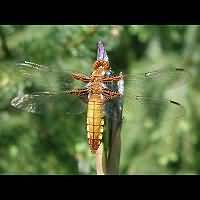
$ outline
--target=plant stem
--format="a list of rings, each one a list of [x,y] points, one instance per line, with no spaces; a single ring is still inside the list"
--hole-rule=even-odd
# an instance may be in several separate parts
[[[100,144],[102,145],[100,145],[98,150],[96,152],[96,174],[99,175],[105,175],[105,162],[103,143]]]
[[[114,103],[112,107],[112,113],[110,121],[110,125],[108,130],[109,138],[109,144],[108,142],[109,148],[108,157],[106,165],[106,173],[109,174],[118,174],[119,172],[120,157],[121,149],[121,139],[120,132],[121,134],[122,116],[122,107],[121,100],[119,100]]]
[[[102,143],[96,153],[96,171],[97,175],[115,174],[119,174],[120,155],[121,151],[121,137],[120,137],[122,121],[122,105],[121,98],[114,103],[107,106],[108,111],[106,117],[107,127],[104,134],[104,143]],[[109,112],[109,110],[111,111],[113,112]]]

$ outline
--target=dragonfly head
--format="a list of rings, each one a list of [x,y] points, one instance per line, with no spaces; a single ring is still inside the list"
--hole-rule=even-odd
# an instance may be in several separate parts
[[[101,67],[106,71],[109,71],[111,68],[109,64],[109,61],[99,60],[97,60],[93,65],[93,69],[96,70]]]

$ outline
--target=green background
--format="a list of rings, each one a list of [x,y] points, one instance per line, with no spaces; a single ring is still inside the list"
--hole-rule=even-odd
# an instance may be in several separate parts
[[[156,107],[148,114],[143,115],[149,109],[148,104],[142,110],[137,106],[132,109],[132,90],[136,92],[135,86],[128,83],[130,96],[124,100],[124,118],[121,136],[122,143],[120,167],[120,174],[133,174],[186,173],[198,174],[200,163],[200,95],[199,91],[200,83],[199,73],[200,55],[200,26],[194,26],[110,26],[49,26],[27,25],[21,26],[5,25],[0,27],[0,158],[0,173],[21,174],[95,174],[95,157],[89,152],[86,136],[85,114],[78,116],[66,116],[62,110],[64,105],[60,105],[59,109],[51,109],[40,116],[16,110],[10,106],[10,101],[20,91],[30,86],[35,87],[32,81],[24,79],[16,73],[16,63],[25,60],[43,64],[63,70],[68,69],[76,70],[90,74],[92,65],[96,59],[96,42],[101,39],[105,44],[113,71],[126,73],[145,72],[151,71],[157,68],[178,67],[184,67],[189,75],[184,83],[177,82],[176,86],[169,81],[165,82],[162,78],[154,85],[155,89],[146,84],[142,86],[145,92],[153,96],[159,96],[163,94],[165,89],[174,89],[172,97],[184,105],[185,113],[180,117],[176,117],[177,112],[170,109],[161,116],[154,119],[152,114]],[[47,84],[54,85],[54,79]]]

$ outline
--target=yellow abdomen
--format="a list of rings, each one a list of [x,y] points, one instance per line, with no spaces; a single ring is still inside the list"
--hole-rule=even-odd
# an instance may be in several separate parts
[[[102,140],[104,123],[104,118],[103,101],[100,95],[92,95],[89,100],[88,104],[87,123],[87,132],[88,142],[90,146],[90,148],[92,152],[96,152],[96,151],[100,145]]]

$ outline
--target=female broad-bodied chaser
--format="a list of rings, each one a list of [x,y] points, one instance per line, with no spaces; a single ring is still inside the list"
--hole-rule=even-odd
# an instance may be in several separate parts
[[[127,93],[127,102],[130,109],[133,103],[140,105],[145,103],[153,105],[153,111],[158,112],[162,109],[172,105],[178,108],[182,109],[181,104],[173,100],[162,98],[154,98],[150,96],[143,96],[142,93],[132,94],[134,88],[140,88],[142,90],[153,82],[157,80],[161,81],[165,79],[172,79],[176,81],[185,75],[185,70],[182,68],[165,68],[144,73],[129,74],[125,74],[114,75],[111,70],[108,57],[103,43],[99,40],[97,48],[97,59],[93,65],[93,71],[89,76],[81,73],[67,71],[61,72],[46,66],[26,61],[19,64],[20,70],[25,77],[31,78],[37,76],[39,73],[40,80],[51,75],[52,74],[64,80],[64,86],[62,91],[50,90],[39,92],[35,92],[28,94],[21,94],[11,100],[11,105],[15,107],[29,112],[38,113],[45,111],[44,106],[46,102],[58,102],[54,99],[64,98],[66,103],[66,112],[71,113],[81,113],[87,110],[87,136],[90,150],[95,153],[102,141],[104,125],[105,111],[105,106],[107,102],[111,102],[123,97]],[[84,83],[84,87],[76,89],[71,88],[70,78],[78,80]],[[46,80],[42,83],[47,85],[50,83]],[[116,89],[112,89],[111,84],[114,84]],[[124,88],[124,83],[129,86]],[[131,91],[130,88],[133,88]],[[126,104],[125,100],[124,104]]]

